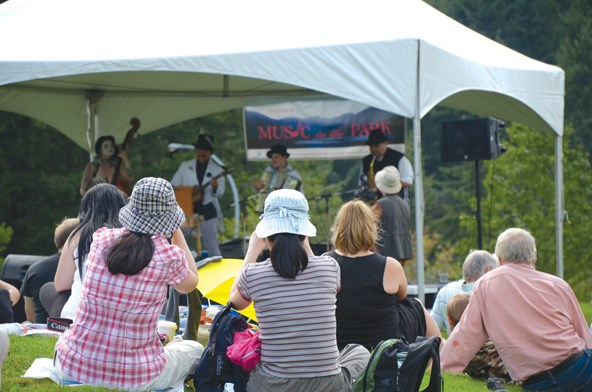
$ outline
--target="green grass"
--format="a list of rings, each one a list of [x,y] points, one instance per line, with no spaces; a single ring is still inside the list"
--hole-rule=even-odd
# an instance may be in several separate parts
[[[48,379],[35,380],[21,377],[30,366],[36,357],[52,358],[56,338],[40,336],[27,336],[23,337],[10,335],[10,350],[2,369],[2,391],[21,391],[42,392],[63,391],[76,392],[99,391],[108,391],[108,389],[84,386],[80,387],[61,387]],[[452,375],[443,373],[445,391],[487,391],[486,385],[484,381],[475,380],[465,375]],[[582,310],[589,324],[592,319],[592,303],[581,303]],[[521,388],[515,385],[506,385],[509,392],[520,392]],[[184,390],[193,392],[192,382]],[[200,329],[200,338],[207,336]],[[425,387],[428,375],[423,382]]]
[[[11,335],[10,337],[11,347],[2,369],[2,391],[21,391],[42,392],[63,391],[76,392],[99,391],[109,391],[108,389],[91,387],[87,386],[75,387],[60,386],[48,379],[30,379],[21,377],[30,366],[34,359],[40,357],[51,358],[53,355],[53,349],[55,344],[56,338],[39,336],[27,336],[23,337]],[[463,375],[455,376],[448,374],[444,374],[445,391],[487,391],[485,382],[475,380]],[[518,386],[508,386],[508,390],[517,392],[521,390]],[[185,389],[187,391],[194,391],[190,382]],[[426,376],[425,382],[429,376]]]

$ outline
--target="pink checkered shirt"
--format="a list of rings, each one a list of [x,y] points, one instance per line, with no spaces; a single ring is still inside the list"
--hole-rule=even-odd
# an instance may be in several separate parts
[[[162,234],[151,237],[156,249],[148,266],[135,276],[113,275],[107,269],[105,258],[108,250],[128,229],[102,229],[94,232],[92,245],[90,250],[80,303],[75,315],[76,322],[61,336],[56,345],[57,357],[64,372],[78,382],[120,388],[133,388],[147,384],[161,373],[165,365],[165,355],[157,334],[158,317],[166,299],[167,285],[180,283],[190,273],[184,253],[178,246],[170,245]]]

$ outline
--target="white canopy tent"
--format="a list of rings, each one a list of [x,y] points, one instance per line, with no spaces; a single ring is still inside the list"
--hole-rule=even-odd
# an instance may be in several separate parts
[[[256,0],[246,2],[174,0],[163,2],[151,0],[106,0],[96,3],[77,0],[11,0],[0,5],[0,109],[30,116],[51,125],[88,150],[99,133],[113,134],[121,141],[132,116],[142,118],[142,133],[195,117],[243,106],[245,98],[329,95],[360,102],[413,119],[415,208],[419,294],[423,299],[424,260],[423,241],[424,206],[420,119],[438,105],[519,122],[556,135],[556,213],[557,275],[562,276],[562,228],[563,210],[562,177],[562,146],[564,91],[564,72],[559,68],[533,60],[482,36],[456,22],[419,0],[353,2],[304,0],[296,3]]]

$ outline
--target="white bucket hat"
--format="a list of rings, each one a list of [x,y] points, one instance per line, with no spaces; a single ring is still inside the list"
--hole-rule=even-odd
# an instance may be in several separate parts
[[[178,229],[185,219],[184,213],[177,203],[172,185],[167,180],[160,178],[148,177],[142,179],[137,182],[130,197],[128,204],[121,209],[119,213],[119,220],[122,225],[132,232],[154,235],[157,234],[169,234]]]
[[[278,233],[289,233],[311,237],[316,236],[316,229],[309,219],[309,208],[307,200],[301,192],[289,189],[282,189],[271,192],[265,201],[264,213],[260,217],[260,221],[255,230],[257,237],[261,238],[265,238]]]
[[[386,194],[395,194],[399,193],[402,187],[400,179],[400,174],[395,166],[387,166],[375,174],[375,182],[376,186],[381,193]]]

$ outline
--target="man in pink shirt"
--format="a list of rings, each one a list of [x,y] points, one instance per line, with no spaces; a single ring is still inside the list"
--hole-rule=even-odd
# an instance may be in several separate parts
[[[534,238],[526,230],[512,227],[498,236],[495,252],[502,266],[485,275],[476,283],[469,304],[460,321],[449,337],[441,353],[442,369],[448,372],[461,373],[483,344],[490,338],[504,363],[511,378],[516,381],[523,381],[523,391],[561,390],[566,391],[592,391],[592,336],[575,295],[568,284],[563,279],[535,270],[537,253]]]

